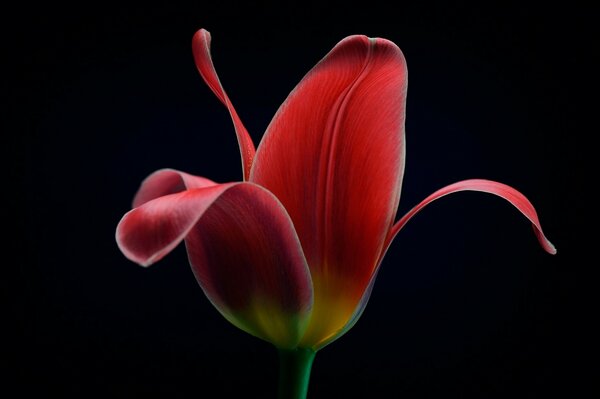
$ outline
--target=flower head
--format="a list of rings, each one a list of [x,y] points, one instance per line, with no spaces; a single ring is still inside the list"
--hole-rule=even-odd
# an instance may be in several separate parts
[[[172,169],[159,170],[144,180],[135,197],[132,210],[123,217],[117,228],[116,239],[125,256],[143,267],[155,263],[184,241],[194,274],[209,299],[225,318],[240,328],[281,348],[306,348],[316,351],[341,336],[353,326],[365,307],[383,258],[393,239],[411,217],[433,201],[451,193],[468,190],[491,193],[505,199],[528,218],[541,245],[549,253],[557,252],[544,235],[535,209],[523,194],[505,184],[483,179],[464,180],[444,187],[427,197],[401,218],[396,220],[405,162],[405,110],[407,87],[407,71],[405,59],[400,49],[389,40],[356,35],[343,39],[304,77],[277,111],[257,149],[220,83],[210,55],[210,33],[202,28],[193,36],[193,53],[198,70],[209,87],[227,108],[232,118],[241,153],[243,181],[222,184]]]

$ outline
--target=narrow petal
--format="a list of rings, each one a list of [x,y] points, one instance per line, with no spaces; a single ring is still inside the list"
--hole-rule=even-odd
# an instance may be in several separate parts
[[[307,345],[332,335],[346,324],[369,282],[397,209],[404,166],[404,127],[407,71],[404,57],[396,45],[384,39],[361,36],[350,36],[339,43],[306,76],[288,97],[273,119],[258,149],[249,180],[268,188],[279,198],[289,213],[295,225],[311,269],[315,291],[314,319],[302,343]]]
[[[265,189],[250,183],[231,183],[188,190],[154,199],[127,213],[118,225],[116,237],[119,247],[127,258],[146,267],[159,260],[184,240],[193,272],[206,295],[227,320],[247,332],[283,348],[295,348],[306,327],[312,306],[312,285],[309,270],[291,220],[277,199]]]
[[[218,184],[203,177],[191,175],[174,169],[160,169],[151,174],[143,181],[134,198],[133,203],[133,209],[147,202],[156,198],[175,193],[188,189],[208,187]]]
[[[470,179],[468,180],[460,181],[442,188],[431,194],[408,212],[394,225],[390,233],[386,247],[387,247],[396,235],[412,217],[426,206],[435,200],[452,193],[464,191],[478,191],[496,195],[508,201],[520,211],[532,224],[533,230],[540,244],[544,250],[551,254],[556,254],[556,249],[543,233],[537,213],[533,205],[523,194],[512,187],[502,183],[483,179]]]
[[[192,47],[195,63],[198,70],[204,80],[213,92],[227,108],[231,116],[234,126],[240,150],[243,170],[244,179],[247,181],[255,153],[255,147],[251,138],[238,115],[221,84],[213,64],[210,51],[211,35],[206,29],[200,29],[194,35],[192,41]]]

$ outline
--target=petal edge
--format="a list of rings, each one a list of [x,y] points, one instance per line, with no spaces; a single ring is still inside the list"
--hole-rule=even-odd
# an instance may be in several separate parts
[[[535,235],[543,249],[550,254],[556,254],[557,251],[554,245],[548,240],[544,234],[536,211],[532,203],[520,192],[512,187],[500,182],[484,179],[468,179],[451,184],[440,189],[431,194],[414,207],[401,218],[392,228],[389,234],[386,247],[387,247],[396,235],[413,216],[433,201],[449,194],[464,191],[478,191],[496,195],[508,201],[520,211],[532,224]]]
[[[211,35],[206,29],[200,29],[194,35],[192,41],[192,46],[193,54],[196,66],[201,76],[212,91],[227,108],[231,116],[240,149],[244,180],[248,180],[255,153],[255,147],[251,137],[243,124],[220,82],[212,60],[210,51]]]

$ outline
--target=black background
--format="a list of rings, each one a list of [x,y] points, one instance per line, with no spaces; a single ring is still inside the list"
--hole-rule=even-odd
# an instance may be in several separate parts
[[[192,59],[191,37],[199,27],[211,31],[213,59],[223,85],[257,144],[277,107],[308,70],[342,38],[355,33],[392,39],[405,53],[409,71],[407,114],[407,162],[399,216],[437,188],[461,179],[477,177],[499,180],[522,191],[535,205],[548,238],[559,248],[556,257],[542,251],[527,222],[511,205],[496,197],[475,193],[459,193],[430,205],[401,231],[387,254],[365,314],[348,334],[316,354],[309,393],[310,398],[456,398],[575,397],[589,379],[584,362],[590,349],[582,306],[582,262],[579,240],[582,235],[583,202],[582,117],[588,49],[588,11],[574,6],[558,9],[527,6],[476,7],[460,4],[326,5],[316,2],[292,2],[285,5],[259,2],[250,4],[113,7],[101,4],[62,8],[57,5],[6,10],[4,17],[5,73],[4,137],[9,183],[5,185],[6,215],[11,222],[5,254],[5,330],[10,333],[3,346],[9,388],[14,384],[17,398],[35,392],[64,398],[79,397],[168,398],[275,397],[277,373],[276,350],[227,323],[210,304],[194,280],[182,246],[152,268],[144,269],[126,260],[115,245],[114,230],[142,179],[157,168],[170,167],[224,182],[242,178],[238,150],[228,112],[200,79]]]

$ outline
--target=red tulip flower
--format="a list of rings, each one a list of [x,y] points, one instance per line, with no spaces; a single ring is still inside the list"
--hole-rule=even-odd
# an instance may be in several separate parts
[[[280,396],[305,398],[311,363],[316,352],[342,335],[354,325],[366,306],[380,265],[393,239],[411,217],[433,201],[451,193],[468,190],[494,194],[508,201],[529,220],[542,248],[553,255],[557,251],[544,235],[534,207],[522,193],[502,183],[479,179],[465,180],[444,187],[427,197],[401,218],[395,218],[400,198],[405,159],[405,111],[407,87],[407,70],[404,55],[395,44],[385,39],[354,35],[341,40],[300,82],[277,111],[257,149],[221,85],[211,59],[209,31],[201,29],[194,35],[192,45],[196,65],[205,82],[227,108],[232,118],[241,153],[243,181],[220,184],[205,178],[170,169],[156,171],[144,180],[133,201],[133,207],[118,224],[115,239],[126,258],[146,267],[158,261],[184,241],[194,275],[208,298],[222,315],[237,327],[276,346],[279,350],[282,367]]]

